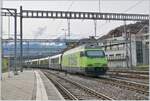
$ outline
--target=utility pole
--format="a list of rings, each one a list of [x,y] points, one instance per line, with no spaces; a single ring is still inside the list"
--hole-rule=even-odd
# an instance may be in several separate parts
[[[69,44],[68,45],[70,46],[69,40],[70,42],[70,19],[67,19],[68,23],[68,42]]]
[[[126,21],[124,19],[124,29],[125,37],[126,49],[126,65],[128,69],[129,67],[129,63],[128,50],[128,38],[126,28]]]
[[[97,22],[98,21],[94,20],[94,26],[95,34],[95,38],[97,35]],[[98,10],[100,14],[101,11],[101,7],[100,3],[101,5],[101,1],[99,0],[98,5],[99,3],[99,10]]]
[[[132,46],[131,42],[132,44],[131,38],[131,34],[129,29],[128,31],[130,39],[129,42],[130,40],[130,66],[132,70]]]
[[[65,43],[66,41],[66,33],[67,29],[64,29],[64,28],[60,30],[64,31],[65,39]]]
[[[99,14],[101,11],[101,5],[100,4],[101,4],[100,0],[99,0]]]
[[[8,39],[10,39],[10,16],[8,16]]]
[[[23,45],[22,40],[23,32],[22,29],[23,31],[22,27],[23,29],[22,20],[23,22],[22,13],[22,6],[20,6],[20,71],[23,72],[22,62],[23,54]]]
[[[1,22],[0,27],[0,80],[2,80],[2,32],[3,34],[2,28],[2,24],[3,24],[2,20],[2,16],[0,16],[0,24]],[[2,8],[2,6],[3,0],[0,0],[0,8]],[[0,15],[2,15],[2,9],[0,9]],[[1,89],[0,91],[0,99],[1,97]]]
[[[149,0],[149,36],[150,36],[150,0]],[[150,44],[149,44],[149,54],[150,54]],[[150,65],[150,59],[149,59],[149,65]],[[149,99],[150,99],[150,96],[149,96]],[[150,40],[150,39],[149,40]],[[150,42],[150,41],[149,42]],[[150,57],[150,56],[149,56]]]
[[[28,48],[27,52],[28,56],[28,63],[29,63],[29,54],[30,56],[29,51],[29,41],[27,41]],[[30,64],[28,64],[28,65],[28,69],[30,66],[29,67]]]
[[[98,21],[94,20],[94,28],[95,38],[97,35],[97,22]]]
[[[14,62],[15,66],[14,64],[15,68],[14,74],[17,75],[18,75],[17,67],[16,63],[17,65],[17,10],[15,8],[14,12],[15,10],[14,23],[14,28],[15,26],[14,35],[15,47],[14,52],[14,56],[15,54],[14,58]]]
[[[68,23],[68,35],[70,39],[70,19],[67,19]]]
[[[8,39],[10,39],[10,16],[8,16]],[[10,52],[9,52],[8,63],[8,79],[10,76]],[[9,48],[8,50],[9,51]]]

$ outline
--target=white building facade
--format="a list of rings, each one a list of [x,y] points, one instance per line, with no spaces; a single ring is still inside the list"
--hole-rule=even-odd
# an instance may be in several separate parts
[[[146,29],[143,29],[136,34],[128,33],[127,40],[125,34],[122,33],[122,35],[117,37],[115,36],[116,37],[106,38],[102,43],[99,39],[99,45],[102,46],[105,51],[108,61],[108,67],[111,69],[122,68],[127,69],[131,68],[132,69],[139,65],[148,65],[149,63],[149,34],[147,32],[149,31],[143,31]],[[147,26],[143,28],[148,28],[148,26]]]

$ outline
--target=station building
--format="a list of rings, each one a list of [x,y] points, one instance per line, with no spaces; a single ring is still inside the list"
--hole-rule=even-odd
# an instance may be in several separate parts
[[[138,23],[127,25],[126,28],[126,32],[125,34],[124,27],[125,26],[121,26],[109,32],[107,35],[103,36],[100,38],[98,40],[99,45],[102,46],[106,53],[106,55],[108,59],[108,67],[111,69],[134,69],[138,67],[138,66],[141,67],[148,66],[149,64],[149,31],[148,22],[136,22]]]

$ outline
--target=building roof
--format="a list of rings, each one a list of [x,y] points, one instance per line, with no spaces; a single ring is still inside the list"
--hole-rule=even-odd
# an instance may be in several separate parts
[[[148,27],[149,23],[148,21],[143,21],[145,22],[137,22],[133,24],[130,24],[126,25],[126,30],[128,31],[129,30],[131,34],[137,34],[146,24]],[[122,36],[123,33],[124,35],[124,25],[122,25],[112,30],[107,34],[99,38],[98,40],[103,40],[107,38],[117,37]]]

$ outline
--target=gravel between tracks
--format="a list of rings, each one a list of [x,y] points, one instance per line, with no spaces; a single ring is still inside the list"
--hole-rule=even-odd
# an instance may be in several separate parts
[[[90,93],[89,93],[86,91],[77,86],[76,86],[73,84],[67,81],[65,81],[65,80],[53,75],[54,74],[46,73],[50,78],[51,79],[54,81],[54,80],[60,83],[62,83],[60,84],[64,86],[62,87],[65,87],[68,91],[69,89],[69,92],[75,96],[78,100],[100,100],[102,99],[98,97]]]
[[[91,78],[90,79],[85,77],[85,78],[81,76],[81,77],[79,76],[67,74],[66,76],[64,73],[57,72],[59,75],[65,78],[70,79],[82,84],[91,88],[97,91],[98,92],[103,93],[103,94],[108,96],[114,99],[119,100],[148,100],[148,97],[142,94],[137,93],[133,91],[132,91],[122,88],[114,86],[113,86],[110,84],[104,84],[103,82],[99,82]],[[56,73],[56,71],[54,71],[52,72]]]

